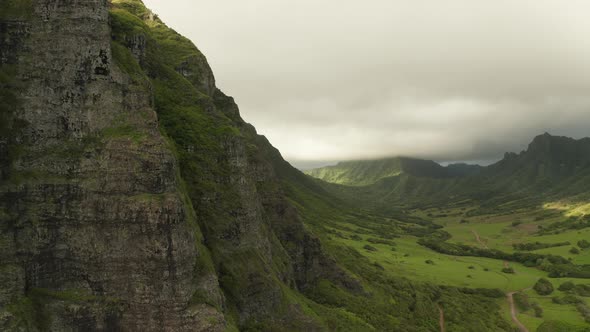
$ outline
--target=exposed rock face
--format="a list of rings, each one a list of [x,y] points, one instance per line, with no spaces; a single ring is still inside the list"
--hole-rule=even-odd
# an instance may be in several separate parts
[[[205,58],[192,43],[170,29],[138,0],[3,0],[0,2],[0,331],[318,331],[333,330],[425,330],[433,326],[428,320],[437,318],[431,286],[418,290],[407,281],[379,278],[372,284],[368,280],[382,271],[367,259],[345,264],[372,292],[366,291],[323,251],[320,241],[304,225],[301,218],[311,222],[306,226],[319,227],[323,221],[337,214],[342,206],[325,197],[327,191],[282,160],[281,154],[241,118],[235,101],[216,88],[215,79]],[[494,308],[486,301],[481,308]],[[414,320],[422,323],[411,329]]]
[[[167,27],[136,0],[119,0],[112,9],[113,42],[124,46],[134,57],[141,66],[141,70],[154,86],[155,102],[162,126],[175,144],[178,152],[182,177],[185,181],[207,245],[211,252],[231,315],[240,327],[267,330],[314,330],[319,328],[318,322],[305,314],[301,308],[300,292],[313,285],[319,278],[330,278],[334,283],[354,291],[361,291],[358,283],[345,275],[337,265],[322,252],[319,241],[306,231],[295,209],[288,201],[284,192],[283,180],[276,170],[282,167],[303,177],[301,173],[289,166],[264,137],[258,135],[253,127],[242,120],[236,103],[217,88],[213,74],[205,58],[192,43]],[[134,40],[146,40],[146,49],[137,53]],[[162,51],[166,57],[159,56]]]
[[[233,123],[242,133],[242,137],[234,137],[224,142],[222,155],[218,160],[230,169],[229,187],[223,196],[236,204],[228,209],[218,209],[224,204],[211,197],[194,195],[195,205],[202,216],[214,211],[205,221],[216,225],[203,226],[207,240],[214,254],[214,258],[221,266],[220,276],[222,284],[236,304],[240,314],[239,319],[242,323],[253,324],[270,318],[271,324],[261,325],[262,329],[293,328],[311,331],[319,329],[316,322],[305,316],[294,302],[289,303],[280,284],[297,291],[305,291],[321,278],[328,279],[352,292],[363,293],[359,283],[344,273],[321,249],[320,241],[307,231],[296,210],[286,198],[283,186],[286,174],[281,174],[279,169],[284,168],[287,173],[304,176],[283,160],[279,152],[262,136],[258,135],[253,127],[239,118],[237,107],[231,98],[217,91],[215,97],[216,109],[234,118]],[[225,183],[228,179],[215,178],[215,183]],[[232,291],[235,282],[238,286],[238,292]],[[284,302],[288,303],[283,313],[279,308],[285,307]]]
[[[222,296],[206,250],[199,244],[201,237],[191,206],[180,189],[177,161],[160,133],[149,87],[132,80],[115,65],[112,58],[108,6],[107,0],[69,1],[35,0],[27,18],[4,19],[2,23],[2,67],[18,66],[16,79],[21,87],[12,117],[26,123],[17,140],[20,152],[4,166],[0,194],[0,330],[36,329],[58,331],[126,330],[141,331],[220,330],[225,324],[223,316],[216,308],[221,306]],[[190,302],[196,293],[205,293],[212,303]],[[9,142],[3,141],[3,150],[7,151]]]
[[[214,76],[204,56],[188,41],[166,27],[138,1],[13,0],[0,17],[2,83],[14,100],[0,112],[7,135],[0,135],[0,272],[0,330],[99,331],[217,331],[236,326],[270,330],[321,330],[321,324],[301,309],[302,292],[323,278],[361,295],[363,289],[323,253],[319,241],[306,230],[296,211],[285,196],[280,168],[304,176],[290,167],[273,147],[240,117],[237,105],[216,87]]]

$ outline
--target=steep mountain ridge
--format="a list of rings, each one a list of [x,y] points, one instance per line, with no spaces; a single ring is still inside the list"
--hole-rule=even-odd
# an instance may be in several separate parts
[[[305,173],[313,177],[332,183],[347,185],[360,186],[373,184],[382,179],[398,176],[405,174],[412,176],[418,177],[440,179],[461,176],[473,172],[473,168],[456,165],[451,165],[446,168],[431,160],[425,160],[403,157],[392,157],[392,158],[369,160],[349,161],[341,162],[334,166],[328,166],[306,171]]]
[[[211,264],[206,249],[199,244],[202,237],[178,175],[178,165],[168,144],[160,134],[149,90],[139,82],[131,80],[112,60],[108,5],[104,0],[69,3],[46,1],[11,1],[2,3],[2,42],[2,70],[5,77],[11,75],[10,87],[14,97],[3,111],[3,119],[7,119],[12,137],[2,140],[2,150],[11,152],[3,163],[0,190],[1,246],[0,325],[2,330],[153,330],[164,326],[181,332],[199,324],[205,329],[225,319],[215,306],[189,306],[193,293],[204,292],[220,301],[222,296],[214,276],[206,266]],[[202,279],[194,280],[194,271],[198,271]]]
[[[575,176],[579,173],[590,167],[590,138],[585,138],[577,140],[567,137],[552,136],[547,133],[534,138],[526,150],[519,154],[511,153],[506,153],[504,158],[500,161],[486,168],[485,173],[487,176],[506,177],[515,183],[522,184],[523,180],[529,184],[548,182],[554,184],[568,177]]]
[[[363,292],[360,286],[323,253],[319,241],[307,231],[285,196],[272,165],[263,152],[271,146],[240,118],[236,104],[215,87],[215,79],[203,55],[187,40],[167,27],[139,1],[89,1],[72,3],[16,0],[2,3],[2,77],[13,98],[2,109],[3,125],[16,131],[2,138],[3,161],[1,191],[2,284],[0,294],[0,325],[3,330],[125,330],[216,331],[236,328],[316,330],[324,323],[306,311],[305,299],[299,292],[313,286],[321,277],[354,293]]]
[[[376,206],[381,212],[406,206],[426,205],[436,202],[456,202],[464,200],[471,200],[496,206],[503,202],[526,200],[540,202],[545,199],[553,199],[584,194],[590,181],[590,137],[577,140],[571,138],[554,136],[545,133],[534,138],[526,151],[519,153],[506,153],[503,159],[494,164],[485,167],[459,164],[443,167],[431,161],[421,161],[437,170],[445,176],[437,176],[436,172],[411,171],[393,167],[398,173],[382,171],[383,161],[344,162],[332,168],[328,167],[309,171],[305,173],[327,182],[322,185],[332,193],[350,202],[362,200],[364,205]],[[354,181],[339,181],[348,177]],[[365,172],[357,172],[360,168]]]
[[[229,311],[237,314],[233,319],[243,328],[280,329],[314,329],[322,323],[302,311],[298,292],[313,286],[319,278],[326,278],[352,292],[361,292],[361,287],[322,252],[319,242],[303,226],[296,212],[286,199],[281,182],[266,151],[273,149],[265,138],[258,136],[254,128],[241,119],[237,105],[212,84],[215,80],[205,58],[190,41],[171,30],[136,1],[116,1],[111,13],[114,45],[121,45],[136,55],[143,71],[154,85],[155,103],[162,127],[176,146],[182,176],[185,181],[208,247],[211,251],[222,289],[227,296]],[[145,48],[136,49],[136,40],[144,40]]]
[[[403,276],[383,274],[383,267],[350,247],[337,245],[329,239],[341,229],[368,228],[383,242],[402,235],[423,236],[439,229],[432,223],[397,212],[387,216],[373,215],[350,206],[316,181],[290,166],[269,142],[241,118],[237,104],[216,87],[214,76],[204,56],[191,42],[168,27],[139,0],[87,1],[11,0],[0,3],[1,94],[0,105],[0,299],[0,329],[8,331],[372,331],[429,331],[438,327],[439,305],[444,303],[449,327],[471,331],[472,325],[488,330],[509,331],[493,297],[460,289],[410,281]],[[424,163],[424,173],[431,172],[432,163]]]

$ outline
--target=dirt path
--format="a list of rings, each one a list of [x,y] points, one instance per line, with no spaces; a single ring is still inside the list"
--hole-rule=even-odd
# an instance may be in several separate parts
[[[515,292],[511,292],[507,294],[507,297],[510,307],[512,321],[516,324],[521,332],[529,332],[529,331],[518,319],[517,314],[517,310],[515,305],[513,295],[518,292],[516,290]]]
[[[512,321],[516,324],[521,332],[530,332],[518,319],[517,314],[517,310],[514,301],[513,295],[520,291],[516,291],[507,293],[507,297],[510,308]],[[479,244],[485,249],[489,249],[486,243],[482,241],[477,231],[472,228],[472,232],[476,239]],[[503,261],[503,266],[508,269],[510,266],[507,261]],[[445,326],[441,325],[441,331],[444,332],[444,327]],[[439,307],[439,310],[441,310],[441,316],[442,314],[442,308]],[[444,320],[444,317],[441,318]]]
[[[445,332],[445,321],[444,312],[443,308],[439,305],[438,304],[439,314],[439,320],[440,332]]]
[[[485,249],[489,249],[486,243],[483,242],[480,237],[477,231],[473,229],[472,228],[472,233],[473,233],[478,243]]]

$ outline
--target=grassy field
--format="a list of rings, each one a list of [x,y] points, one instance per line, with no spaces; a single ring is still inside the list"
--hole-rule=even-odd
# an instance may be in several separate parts
[[[445,209],[443,214],[438,211],[413,211],[414,215],[429,219],[443,226],[445,231],[449,232],[452,236],[450,242],[461,243],[474,246],[483,247],[481,243],[476,240],[475,232],[479,235],[480,239],[487,247],[508,252],[515,252],[513,244],[534,242],[547,243],[553,243],[570,242],[570,245],[534,250],[533,253],[558,255],[570,259],[576,264],[590,264],[590,250],[578,247],[577,242],[581,240],[590,240],[590,228],[578,230],[568,230],[562,231],[558,234],[544,235],[537,235],[539,228],[565,219],[561,212],[549,211],[530,211],[504,215],[488,215],[471,217],[467,216],[470,209]],[[570,253],[571,247],[577,247],[579,254]],[[579,211],[579,205],[570,205],[571,209]],[[568,209],[564,215],[571,216]],[[446,216],[440,217],[441,214]]]
[[[529,290],[524,293],[528,295],[531,302],[537,302],[543,309],[543,318],[538,318],[534,316],[533,310],[528,310],[525,312],[519,314],[519,319],[528,327],[533,331],[546,320],[553,321],[564,321],[575,326],[588,327],[588,324],[586,323],[573,305],[566,305],[556,304],[552,302],[551,298],[547,297],[542,297],[538,295],[532,290]],[[564,295],[562,292],[556,291],[554,296],[560,296]]]
[[[519,319],[531,331],[535,331],[544,321],[560,321],[582,327],[590,327],[573,305],[562,305],[551,302],[553,297],[565,295],[556,288],[567,280],[579,284],[590,284],[590,279],[553,278],[549,279],[555,288],[555,292],[548,296],[540,296],[530,289],[540,278],[547,277],[547,273],[536,268],[527,267],[521,264],[482,257],[461,257],[442,254],[417,244],[418,237],[404,236],[391,240],[387,243],[376,243],[368,239],[380,237],[369,229],[361,228],[352,224],[348,224],[333,230],[339,232],[341,236],[332,236],[329,240],[351,247],[372,261],[383,267],[383,273],[395,276],[407,276],[418,282],[469,288],[496,288],[506,292],[522,290],[529,296],[531,302],[537,303],[543,310],[543,318],[535,317],[533,309],[518,314]],[[553,243],[570,241],[571,245],[567,245],[531,251],[535,253],[543,253],[563,256],[578,264],[590,264],[590,249],[580,249],[580,254],[573,254],[568,251],[580,240],[590,240],[590,228],[578,230],[569,230],[549,235],[537,235],[539,228],[564,220],[563,210],[547,209],[528,211],[516,211],[512,214],[471,216],[469,212],[475,207],[459,207],[457,208],[421,210],[411,211],[414,216],[430,220],[442,226],[453,237],[448,241],[510,252],[515,252],[513,244],[534,242]],[[507,321],[511,321],[508,303],[504,297],[497,300]],[[502,269],[508,266],[514,269],[515,274],[503,273]],[[479,234],[480,242],[476,238],[475,233]]]
[[[370,259],[382,265],[386,273],[399,274],[413,277],[412,279],[436,284],[462,287],[479,288],[497,288],[507,291],[522,289],[532,286],[540,278],[546,274],[539,270],[525,267],[520,264],[511,263],[510,266],[514,268],[517,273],[512,276],[501,272],[504,263],[498,260],[478,257],[459,257],[441,254],[418,245],[414,237],[396,238],[396,251],[393,251],[391,246],[383,244],[375,244],[364,241],[359,241],[342,239],[338,240],[354,248]],[[374,252],[363,248],[366,244],[378,249]]]

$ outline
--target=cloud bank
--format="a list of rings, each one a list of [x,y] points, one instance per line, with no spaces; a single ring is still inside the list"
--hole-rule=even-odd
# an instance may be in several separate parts
[[[590,135],[590,21],[586,18],[590,8],[588,1],[464,0],[432,1],[373,0],[364,2],[327,0],[259,0],[243,1],[145,0],[146,4],[172,27],[192,40],[207,55],[221,89],[236,98],[244,118],[255,125],[291,161],[317,161],[368,158],[401,155],[435,159],[441,161],[466,160],[494,160],[507,151],[521,151],[535,135],[548,131],[553,134],[581,137]]]

